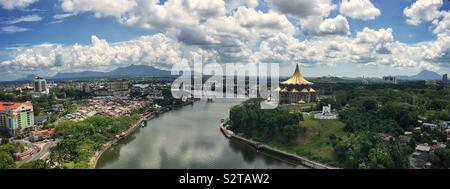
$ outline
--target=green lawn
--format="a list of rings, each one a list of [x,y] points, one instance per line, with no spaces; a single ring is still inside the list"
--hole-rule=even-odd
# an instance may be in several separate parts
[[[343,129],[344,125],[341,121],[337,120],[316,120],[311,116],[305,116],[304,121],[300,122],[301,131],[298,140],[295,144],[288,146],[277,143],[278,144],[269,144],[274,146],[288,151],[293,152],[311,159],[327,163],[337,165],[336,160],[333,154],[333,148],[328,137],[333,134],[338,137],[344,135]]]
[[[311,107],[314,107],[315,105],[315,103],[307,103],[303,104],[289,104],[281,105],[280,108],[284,109],[290,112],[295,112],[310,111]]]

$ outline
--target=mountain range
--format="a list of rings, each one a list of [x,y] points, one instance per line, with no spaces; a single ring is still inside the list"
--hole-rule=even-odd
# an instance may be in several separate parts
[[[398,81],[399,80],[441,80],[442,78],[443,77],[439,74],[435,72],[427,70],[422,70],[422,71],[415,75],[411,76],[401,76],[403,75],[397,76]]]
[[[54,76],[47,79],[75,79],[90,78],[113,77],[133,77],[138,76],[161,77],[166,77],[171,76],[171,73],[172,72],[158,69],[151,66],[143,65],[132,65],[125,67],[120,67],[109,72],[88,71],[76,72],[58,73]],[[30,81],[36,76],[33,74],[19,80]]]
[[[47,79],[74,79],[91,78],[114,77],[134,77],[138,76],[159,77],[164,77],[173,76],[170,71],[161,70],[151,66],[143,65],[129,65],[131,66],[117,68],[109,72],[88,71],[76,72],[58,73],[54,76]],[[427,70],[423,70],[415,75],[410,76],[402,75],[398,75],[397,78],[399,80],[438,80],[443,79],[441,75],[435,72]],[[19,80],[21,81],[31,81],[36,76],[33,74]],[[370,79],[382,79],[380,78],[361,78],[353,78],[343,77],[343,79],[351,79],[355,80]]]

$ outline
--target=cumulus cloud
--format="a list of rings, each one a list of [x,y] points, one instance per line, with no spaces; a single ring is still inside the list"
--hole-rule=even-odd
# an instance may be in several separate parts
[[[441,19],[435,19],[433,31],[438,36],[437,40],[415,44],[405,44],[394,40],[392,28],[366,28],[356,32],[355,36],[350,35],[350,25],[345,16],[352,17],[349,12],[330,18],[330,12],[337,7],[330,0],[296,1],[275,0],[266,0],[269,10],[265,11],[253,9],[262,1],[249,0],[245,1],[223,0],[169,0],[162,3],[158,0],[118,0],[120,7],[114,3],[106,5],[107,1],[61,0],[61,6],[66,13],[53,16],[59,21],[70,16],[87,12],[99,17],[115,17],[119,23],[135,27],[147,28],[157,30],[157,34],[118,43],[111,43],[92,35],[91,43],[86,45],[75,44],[71,46],[65,45],[45,44],[19,48],[15,52],[7,53],[11,56],[0,63],[0,66],[11,69],[0,70],[0,74],[16,77],[20,73],[28,73],[44,70],[43,74],[51,74],[64,71],[96,70],[103,71],[111,70],[118,66],[132,64],[144,64],[162,68],[168,68],[177,63],[190,62],[193,55],[202,55],[205,62],[230,63],[238,62],[295,64],[300,63],[306,66],[331,65],[342,63],[352,63],[360,65],[380,65],[398,68],[419,69],[419,68],[436,69],[440,66],[446,66],[449,61],[448,35],[450,18],[446,13],[441,13]],[[365,13],[351,13],[356,19],[372,19]],[[297,37],[300,32],[312,35],[303,40]],[[10,28],[2,32],[20,30],[20,28]],[[309,9],[302,12],[297,9]]]
[[[404,14],[407,18],[406,22],[409,24],[417,26],[423,22],[428,22],[433,20],[441,16],[442,13],[438,10],[442,7],[444,1],[440,0],[417,0],[417,1],[413,3],[410,7],[406,7],[404,10]]]
[[[373,20],[378,16],[381,14],[379,9],[374,6],[369,0],[342,0],[341,4],[340,5],[339,11],[342,15],[347,16],[354,19],[369,20]]]
[[[450,36],[450,12],[444,12],[443,14],[442,12],[443,18],[441,20],[436,23],[436,26],[434,30],[432,31],[436,34],[441,35],[446,35]]]
[[[358,32],[355,41],[360,44],[364,45],[368,48],[368,52],[373,51],[380,54],[391,54],[391,47],[394,40],[394,39],[391,28],[375,30],[370,29],[366,27],[360,32]]]
[[[268,0],[267,3],[269,7],[281,14],[289,15],[299,21],[302,29],[302,32],[308,35],[315,35],[320,34],[320,25],[324,19],[328,17],[332,10],[336,9],[336,5],[330,0]]]
[[[332,10],[337,7],[329,0],[268,0],[267,2],[270,7],[277,11],[281,13],[288,14],[299,18],[318,17],[324,17],[329,15]]]
[[[0,7],[2,7],[4,9],[9,10],[18,9],[22,9],[27,7],[32,4],[36,2],[38,2],[38,0],[0,0]]]
[[[320,34],[329,35],[349,35],[350,33],[349,31],[350,27],[348,22],[346,18],[340,15],[339,15],[334,18],[328,19],[326,19],[320,24],[319,29]]]
[[[121,65],[134,64],[142,64],[151,65],[158,68],[167,69],[171,67],[171,65],[179,63],[187,63],[187,60],[183,58],[183,49],[181,45],[161,34],[157,34],[152,36],[143,36],[135,40],[111,44],[106,41],[95,36],[91,37],[91,44],[87,45],[82,45],[76,44],[72,46],[54,45],[50,44],[34,46],[27,48],[19,48],[15,51],[11,53],[14,57],[8,60],[0,62],[0,66],[11,68],[0,71],[0,73],[4,72],[9,73],[28,73],[35,70],[46,70],[47,74],[62,71],[93,70],[109,70]]]
[[[230,12],[237,9],[238,8],[242,6],[245,6],[250,8],[254,8],[258,6],[259,4],[258,0],[225,0],[225,5],[228,13],[229,12]]]
[[[61,8],[66,12],[80,13],[81,12],[95,12],[95,15],[99,17],[104,16],[115,16],[119,17],[126,12],[133,8],[137,6],[136,2],[133,0],[116,0],[112,1],[108,0],[98,0],[94,1],[88,0],[61,0]]]

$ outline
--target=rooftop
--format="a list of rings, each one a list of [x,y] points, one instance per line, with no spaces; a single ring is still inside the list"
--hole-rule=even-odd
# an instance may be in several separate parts
[[[20,107],[21,105],[32,106],[32,103],[30,102],[26,102],[22,103],[20,102],[6,102],[0,101],[0,111],[6,111],[8,109],[16,109]]]
[[[297,63],[296,68],[294,74],[287,80],[283,82],[282,83],[282,84],[295,85],[312,85],[313,83],[306,80],[300,72],[298,64]]]

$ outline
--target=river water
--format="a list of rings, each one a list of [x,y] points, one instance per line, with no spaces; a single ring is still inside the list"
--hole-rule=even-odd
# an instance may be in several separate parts
[[[201,101],[163,114],[148,121],[147,126],[139,129],[136,132],[109,149],[102,155],[97,164],[96,168],[105,169],[123,169],[127,168],[136,169],[148,168],[153,169],[157,169],[161,168],[166,169],[179,168],[183,169],[212,168],[222,168],[226,169],[231,168],[263,169],[270,168],[295,168],[293,166],[271,158],[263,154],[257,152],[252,148],[244,144],[226,139],[219,130],[220,119],[227,117],[231,107],[240,103],[238,100],[222,99],[218,99],[211,103]]]

